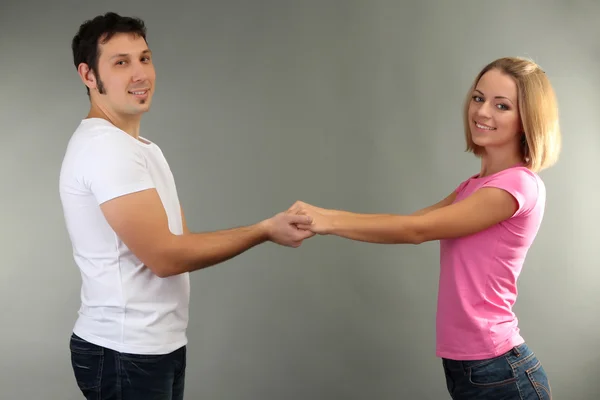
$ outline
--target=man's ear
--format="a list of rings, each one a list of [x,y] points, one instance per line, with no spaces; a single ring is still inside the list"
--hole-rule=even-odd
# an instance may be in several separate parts
[[[83,83],[91,90],[96,89],[97,87],[97,83],[95,74],[89,67],[86,63],[80,63],[77,69],[79,75]]]

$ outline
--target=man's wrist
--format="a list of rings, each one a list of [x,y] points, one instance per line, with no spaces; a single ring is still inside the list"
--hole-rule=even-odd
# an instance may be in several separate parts
[[[270,218],[262,221],[254,225],[253,227],[257,233],[258,236],[261,242],[269,241],[271,240],[272,222]]]

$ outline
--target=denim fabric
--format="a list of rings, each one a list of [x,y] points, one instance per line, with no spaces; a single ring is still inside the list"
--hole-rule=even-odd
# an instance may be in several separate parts
[[[71,362],[77,384],[84,396],[88,400],[183,400],[186,362],[186,350],[185,346],[169,354],[163,355],[139,355],[120,353],[88,342],[73,334],[70,341]]]
[[[479,399],[492,400],[552,400],[551,390],[548,378],[539,360],[530,348],[525,344],[521,344],[502,355],[491,359],[471,361],[461,361],[442,359],[448,390],[453,400]]]

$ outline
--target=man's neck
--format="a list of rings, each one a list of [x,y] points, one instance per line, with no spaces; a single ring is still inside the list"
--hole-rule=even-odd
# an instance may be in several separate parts
[[[92,107],[88,113],[87,118],[97,118],[104,119],[108,121],[118,128],[130,135],[134,138],[139,140],[140,125],[141,117],[135,117],[123,118],[123,116],[119,116],[114,114],[110,114],[101,110],[96,107]]]

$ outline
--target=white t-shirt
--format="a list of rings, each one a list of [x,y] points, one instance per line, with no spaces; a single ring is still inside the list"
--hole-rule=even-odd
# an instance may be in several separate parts
[[[70,139],[61,168],[59,189],[67,230],[71,240],[74,258],[81,272],[82,282],[79,314],[73,332],[87,341],[116,351],[137,354],[166,354],[186,345],[190,286],[188,273],[162,278],[158,277],[135,256],[119,238],[107,222],[100,208],[100,204],[119,196],[155,187],[160,197],[168,217],[169,228],[173,234],[183,234],[181,211],[174,178],[160,147],[144,138],[136,139],[104,119],[90,118],[82,121]]]

